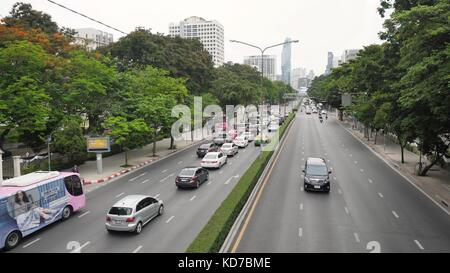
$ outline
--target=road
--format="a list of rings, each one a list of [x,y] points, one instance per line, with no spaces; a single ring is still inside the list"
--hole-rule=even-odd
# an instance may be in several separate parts
[[[330,117],[321,124],[316,114],[307,115],[303,112],[299,112],[287,137],[284,145],[246,227],[242,229],[241,238],[234,246],[235,252],[446,252],[450,252],[450,216],[374,154],[364,145],[341,126],[335,119]],[[325,158],[332,170],[330,194],[303,192],[302,171],[306,158],[311,156]]]
[[[241,176],[257,156],[259,151],[251,142],[248,147],[240,150],[234,158],[228,158],[228,163],[219,170],[210,170],[210,180],[201,185],[199,189],[177,189],[174,182],[175,177],[184,166],[199,166],[200,162],[195,153],[198,145],[187,149],[122,177],[87,194],[87,205],[82,211],[78,212],[65,222],[58,222],[25,238],[23,242],[11,252],[69,252],[76,249],[82,252],[118,252],[122,253],[141,252],[184,252],[234,186],[238,180],[237,176]],[[156,196],[164,201],[165,211],[163,215],[156,218],[144,227],[141,234],[121,233],[109,234],[104,227],[106,214],[110,207],[121,198],[129,194],[143,194]]]

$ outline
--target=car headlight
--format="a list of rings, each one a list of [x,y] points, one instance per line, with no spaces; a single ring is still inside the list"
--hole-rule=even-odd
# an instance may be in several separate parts
[[[304,180],[305,178],[305,182],[310,183],[310,179],[309,178],[305,176]]]

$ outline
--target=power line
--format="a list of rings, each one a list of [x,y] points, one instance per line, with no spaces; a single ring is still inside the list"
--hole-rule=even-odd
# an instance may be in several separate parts
[[[49,2],[59,6],[65,9],[77,14],[86,18],[90,20],[105,26],[109,28],[119,32],[123,34],[128,35],[128,33],[126,33],[118,29],[101,22],[83,14],[69,8],[53,1],[51,0],[46,0]]]

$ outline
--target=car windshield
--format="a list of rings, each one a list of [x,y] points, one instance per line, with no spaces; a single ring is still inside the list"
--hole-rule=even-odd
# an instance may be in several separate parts
[[[180,172],[179,176],[193,176],[195,173],[196,169],[184,169]]]
[[[217,155],[215,154],[208,154],[203,158],[206,159],[216,159],[217,157]]]
[[[123,215],[130,215],[132,211],[132,209],[131,208],[123,207],[112,207],[109,212],[109,214],[114,215],[122,216]]]
[[[326,175],[328,174],[327,169],[325,165],[308,165],[306,173],[309,175],[315,175],[319,176]]]
[[[230,148],[233,146],[230,144],[226,144],[222,145],[222,148]]]
[[[204,144],[199,147],[201,149],[208,149],[210,146],[210,144]]]

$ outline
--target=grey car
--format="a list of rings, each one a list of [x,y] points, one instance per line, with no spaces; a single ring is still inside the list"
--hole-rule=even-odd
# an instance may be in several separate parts
[[[108,231],[121,231],[134,232],[137,234],[141,233],[143,226],[157,216],[162,214],[164,209],[163,201],[152,197],[144,195],[128,195],[113,205],[107,214],[105,226]]]
[[[306,159],[305,168],[303,169],[304,177],[303,181],[304,183],[304,191],[323,191],[328,193],[330,190],[330,180],[329,176],[332,172],[327,167],[325,159],[321,158],[316,158],[310,157]]]
[[[231,137],[226,133],[218,133],[213,139],[213,143],[217,145],[221,145],[225,143],[231,143],[232,141]]]

